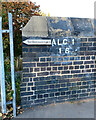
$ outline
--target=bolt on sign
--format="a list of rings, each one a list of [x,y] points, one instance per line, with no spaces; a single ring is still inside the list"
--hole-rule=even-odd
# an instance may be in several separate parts
[[[94,81],[96,78],[96,74],[94,73],[96,70],[95,66],[96,44],[96,38],[94,35],[93,23],[92,19],[78,18],[71,18],[53,17],[49,17],[35,16],[30,19],[30,20],[23,29],[22,31],[22,35],[23,47],[22,45],[23,53],[23,77],[21,85],[21,101],[22,107],[31,107],[34,105],[42,105],[52,103],[62,102],[67,101],[71,101],[93,97],[94,97],[95,93],[95,88]]]

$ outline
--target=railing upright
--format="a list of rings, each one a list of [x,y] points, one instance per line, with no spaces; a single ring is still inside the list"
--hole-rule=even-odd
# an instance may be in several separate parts
[[[3,49],[3,45],[2,32],[2,17],[0,17],[0,74],[1,88],[1,101],[2,113],[6,113],[6,96],[5,83],[5,77],[4,64],[4,60]]]

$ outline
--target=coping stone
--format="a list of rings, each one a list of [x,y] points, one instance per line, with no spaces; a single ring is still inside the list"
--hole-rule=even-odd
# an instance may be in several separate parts
[[[22,31],[22,36],[27,37],[47,37],[48,35],[48,30],[47,21],[46,17],[42,16],[44,17],[40,16],[33,16],[25,26]]]

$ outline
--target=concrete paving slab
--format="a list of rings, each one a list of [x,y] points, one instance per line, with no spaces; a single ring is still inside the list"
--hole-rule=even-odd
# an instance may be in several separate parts
[[[27,109],[22,113],[24,114],[20,114],[15,118],[94,118],[94,101],[87,101],[89,102],[75,103],[60,103],[52,105],[45,106],[39,107],[34,108],[36,109],[29,108],[31,109]]]

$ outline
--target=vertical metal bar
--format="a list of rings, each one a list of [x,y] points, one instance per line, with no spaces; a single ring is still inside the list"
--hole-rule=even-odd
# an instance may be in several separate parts
[[[6,113],[6,97],[5,84],[5,76],[4,65],[4,61],[3,50],[3,46],[2,33],[2,17],[0,17],[0,74],[1,88],[1,101],[2,109],[2,113]]]
[[[13,116],[16,117],[16,97],[15,84],[15,76],[14,63],[14,53],[13,40],[13,29],[12,18],[12,14],[10,13],[8,13],[9,23],[9,29],[10,43],[10,50],[11,64],[11,73],[12,87],[13,92],[14,90],[13,97]]]

